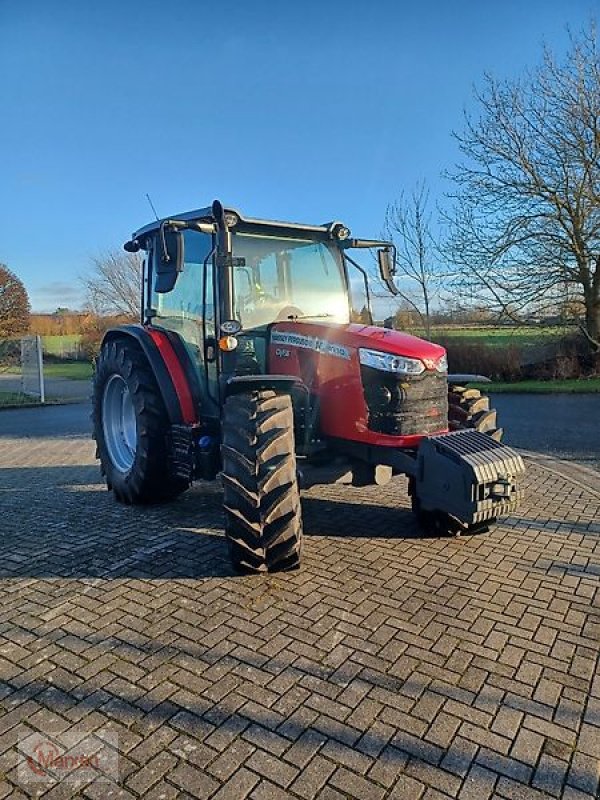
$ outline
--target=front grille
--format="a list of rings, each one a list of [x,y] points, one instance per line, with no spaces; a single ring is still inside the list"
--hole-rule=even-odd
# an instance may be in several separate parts
[[[447,375],[428,370],[417,377],[401,377],[362,365],[361,374],[364,395],[368,410],[368,426],[371,431],[392,435],[427,435],[447,428],[448,416]]]

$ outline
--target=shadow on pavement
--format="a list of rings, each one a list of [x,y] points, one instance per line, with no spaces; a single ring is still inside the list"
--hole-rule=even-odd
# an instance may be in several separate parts
[[[202,769],[219,756],[220,743],[241,738],[261,748],[267,735],[284,749],[294,741],[297,759],[308,762],[314,753],[314,741],[327,743],[324,753],[341,758],[368,759],[367,766],[382,759],[391,777],[411,768],[439,768],[448,770],[444,780],[458,791],[462,778],[473,760],[481,769],[470,772],[469,793],[489,788],[489,772],[510,775],[524,798],[535,772],[530,766],[482,746],[474,759],[472,743],[458,736],[444,746],[428,741],[415,733],[415,719],[405,712],[425,692],[434,698],[465,701],[460,689],[444,679],[434,681],[423,674],[395,676],[350,662],[334,665],[318,663],[286,651],[271,657],[256,651],[241,647],[203,646],[201,636],[207,633],[199,628],[197,641],[180,636],[166,644],[138,633],[135,641],[89,632],[70,639],[69,647],[79,644],[83,653],[88,645],[102,664],[98,676],[82,663],[88,679],[59,667],[49,680],[24,673],[5,681],[2,704],[5,712],[27,716],[40,707],[53,712],[34,724],[52,735],[53,714],[80,721],[72,725],[85,733],[87,716],[99,711],[106,722],[94,725],[96,737],[112,731],[119,734],[118,749],[126,755],[123,778],[134,769],[130,759],[143,761],[144,740],[165,724],[185,738],[169,737],[163,747]],[[328,715],[326,707],[319,713],[305,713],[304,701],[307,695],[343,698],[344,691],[360,672],[357,684],[365,695],[380,691],[379,698],[397,708],[394,727],[341,721]],[[501,709],[539,711],[539,705],[515,691],[507,691],[499,704],[496,694],[479,693],[473,713],[497,714]],[[119,670],[113,676],[120,689],[110,686],[111,663],[131,666],[143,678],[135,683],[118,680]],[[66,636],[62,628],[44,632],[31,631],[46,649],[55,650]],[[144,689],[144,679],[163,667],[169,671],[157,693]],[[579,779],[595,785],[593,758],[579,767]],[[294,688],[281,695],[267,688],[271,680]],[[225,679],[229,685],[226,694],[210,691]],[[573,746],[554,742],[568,759]],[[574,710],[565,723],[577,727],[578,719]],[[206,756],[206,761],[197,764],[194,752]],[[11,769],[9,778],[19,784],[18,774]]]
[[[2,527],[4,556],[0,564],[0,577],[45,576],[76,578],[86,577],[111,579],[129,577],[148,579],[232,577],[237,575],[231,566],[223,533],[222,490],[215,484],[198,484],[175,501],[157,506],[125,506],[115,502],[112,493],[107,492],[96,465],[66,465],[41,467],[13,467],[0,469],[0,515],[4,521]],[[423,536],[409,509],[308,497],[302,499],[305,535],[360,539],[417,539]]]

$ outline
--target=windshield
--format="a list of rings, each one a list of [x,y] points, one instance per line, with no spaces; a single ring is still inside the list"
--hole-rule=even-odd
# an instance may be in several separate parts
[[[235,258],[244,259],[244,266],[233,266],[236,316],[245,328],[259,327],[273,322],[297,318],[314,319],[327,318],[329,322],[349,323],[349,310],[345,279],[340,252],[334,244],[299,239],[277,238],[247,234],[233,234],[233,253]]]

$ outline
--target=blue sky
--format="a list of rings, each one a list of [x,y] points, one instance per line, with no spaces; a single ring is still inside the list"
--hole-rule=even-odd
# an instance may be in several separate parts
[[[506,0],[338,1],[230,0],[226,2],[183,0],[172,4],[151,0],[0,0],[0,256],[25,282],[35,311],[82,304],[79,278],[89,267],[90,256],[122,244],[132,231],[152,218],[145,195],[148,191],[161,216],[202,206],[218,197],[249,214],[309,222],[343,219],[358,236],[378,236],[387,204],[422,178],[430,183],[434,200],[447,189],[440,173],[454,163],[458,154],[450,132],[461,127],[462,112],[485,69],[507,78],[538,62],[544,40],[560,53],[567,45],[566,25],[578,29],[600,10],[599,0]]]

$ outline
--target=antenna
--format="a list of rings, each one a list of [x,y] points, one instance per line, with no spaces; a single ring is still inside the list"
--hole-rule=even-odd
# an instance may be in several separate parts
[[[149,193],[146,193],[146,197],[151,208],[155,216],[157,221],[160,222],[159,218],[153,203],[150,197]]]

